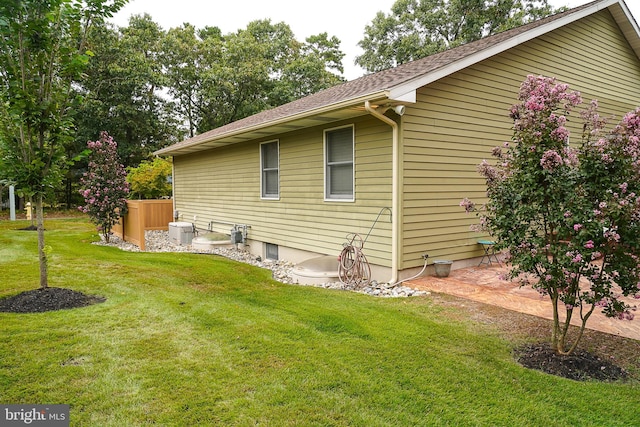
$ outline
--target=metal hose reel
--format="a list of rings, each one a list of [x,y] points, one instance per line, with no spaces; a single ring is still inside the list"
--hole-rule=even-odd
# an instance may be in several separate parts
[[[366,287],[370,282],[371,278],[371,271],[370,266],[362,250],[364,242],[359,234],[352,233],[347,235],[348,242],[343,245],[343,249],[339,257],[339,267],[338,272],[341,283],[358,288]]]

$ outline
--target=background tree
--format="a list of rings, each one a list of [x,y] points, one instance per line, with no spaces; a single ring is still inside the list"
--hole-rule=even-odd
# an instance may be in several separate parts
[[[93,56],[81,69],[85,78],[74,82],[72,99],[82,99],[66,112],[69,118],[75,125],[75,139],[70,131],[60,149],[60,157],[82,159],[65,171],[65,186],[53,185],[67,205],[82,203],[78,191],[80,178],[87,166],[86,141],[99,139],[99,130],[104,129],[118,141],[119,154],[126,167],[133,167],[150,158],[153,151],[180,140],[225,124],[326,88],[342,81],[342,59],[344,55],[339,49],[339,39],[323,34],[311,37],[305,42],[297,41],[288,25],[283,23],[273,24],[268,20],[251,22],[246,28],[223,36],[219,28],[213,27],[198,29],[188,23],[165,32],[149,15],[131,16],[127,27],[117,28],[102,21],[95,22],[89,35],[84,41],[86,48]],[[58,0],[71,3],[76,0]]]
[[[95,23],[102,22],[122,7],[127,0],[88,0],[84,2],[68,0],[13,0],[0,3],[0,139],[2,148],[5,178],[11,178],[22,193],[35,199],[38,234],[38,246],[40,270],[40,288],[48,287],[47,259],[43,221],[43,199],[48,192],[60,186],[62,172],[65,167],[64,144],[72,139],[73,125],[71,111],[78,101],[72,89],[82,78],[87,65],[93,54],[86,46],[87,38]]]
[[[126,199],[129,192],[129,188],[126,178],[127,174],[125,168],[120,162],[117,150],[117,143],[105,132],[101,132],[100,139],[94,142],[90,141],[86,144],[90,151],[88,169],[81,179],[82,188],[81,192],[86,204],[79,209],[88,214],[90,218],[97,226],[105,240],[109,242],[112,226],[118,222],[122,213],[126,212]]]
[[[184,135],[175,112],[175,104],[166,93],[167,80],[161,59],[165,32],[147,15],[131,16],[128,27],[118,28],[104,23],[95,27],[87,43],[95,55],[85,71],[88,78],[76,88],[83,98],[83,102],[75,110],[74,120],[77,129],[74,143],[67,146],[69,157],[85,151],[87,141],[99,139],[99,129],[106,129],[118,142],[119,154],[125,166],[133,166],[150,157],[154,150],[181,139]],[[86,157],[68,170],[65,182],[65,200],[68,205],[82,203],[78,191],[80,178],[87,167]]]
[[[355,62],[369,72],[375,72],[414,60],[524,24],[566,9],[555,9],[548,5],[547,0],[397,0],[392,7],[390,15],[379,11],[369,26],[365,26],[365,36],[358,44],[365,52],[356,58]]]
[[[156,156],[152,161],[144,161],[137,167],[128,169],[127,180],[130,190],[129,197],[141,199],[158,199],[164,197],[168,197],[172,195],[172,186],[170,180],[172,173],[172,162]]]
[[[567,116],[582,102],[579,94],[550,78],[529,76],[520,89],[520,102],[511,109],[514,126],[513,144],[494,149],[493,154],[497,159],[496,167],[484,161],[478,169],[486,180],[489,200],[481,212],[481,222],[497,241],[497,248],[507,251],[511,266],[508,277],[549,297],[553,307],[552,347],[560,354],[570,354],[576,349],[589,318],[595,309],[601,309],[606,316],[632,320],[633,312],[619,297],[640,294],[640,128],[640,109],[626,115],[622,122],[607,136],[600,136],[605,124],[597,113],[595,100],[583,113],[584,129],[582,145],[578,148],[568,146]],[[579,335],[570,343],[568,333],[571,319],[577,316],[581,323]],[[475,208],[466,198],[461,204],[469,211]]]
[[[269,20],[258,20],[248,24],[247,28],[225,35],[216,27],[209,27],[199,30],[188,24],[168,31],[164,46],[165,69],[168,80],[168,91],[176,102],[178,111],[189,127],[189,134],[194,135],[302,97],[342,82],[342,59],[344,55],[339,49],[339,40],[326,34],[309,37],[305,43],[296,40],[289,26],[282,22],[274,24]]]
[[[209,38],[221,40],[221,31],[216,27],[207,28],[198,32],[193,25],[186,23],[182,26],[170,29],[163,40],[162,47],[168,91],[175,101],[175,113],[183,118],[188,128],[188,137],[195,136],[204,108],[201,104],[203,87],[203,77],[206,73],[207,65],[203,60],[203,41]]]
[[[95,56],[86,70],[87,77],[80,89],[85,99],[77,112],[78,132],[76,138],[76,148],[84,147],[85,141],[98,139],[100,129],[107,130],[112,137],[118,141],[119,154],[125,166],[134,166],[149,158],[152,152],[170,143],[178,141],[182,137],[172,101],[166,94],[167,80],[161,58],[163,53],[162,46],[165,34],[161,27],[146,14],[141,16],[132,16],[127,27],[117,29],[107,25],[99,26],[93,33],[89,43]]]
[[[340,41],[334,36],[330,38],[326,32],[306,38],[305,43],[298,45],[287,60],[279,63],[278,69],[273,71],[278,72],[278,78],[275,83],[272,94],[270,103],[275,106],[290,102],[342,83],[344,79],[340,76],[345,72],[342,63],[345,54],[339,49]]]

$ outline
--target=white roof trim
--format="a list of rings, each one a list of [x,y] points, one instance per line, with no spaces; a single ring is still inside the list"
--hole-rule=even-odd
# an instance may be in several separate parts
[[[335,104],[331,104],[301,112],[269,121],[259,123],[246,127],[230,130],[201,140],[196,136],[182,143],[175,144],[156,151],[152,154],[157,155],[171,155],[189,148],[226,139],[269,128],[286,124],[295,121],[342,109],[361,105],[367,100],[378,100],[388,98],[388,92],[384,90],[374,92],[351,99],[344,100]],[[264,134],[269,136],[269,133]],[[195,141],[189,142],[195,139]]]
[[[618,3],[624,12],[630,23],[634,29],[637,35],[640,37],[640,28],[638,24],[629,9],[624,0],[618,0],[620,1],[615,1],[609,2],[613,4]],[[609,7],[612,5],[609,5],[605,7]],[[632,1],[636,1],[638,0],[634,0]]]

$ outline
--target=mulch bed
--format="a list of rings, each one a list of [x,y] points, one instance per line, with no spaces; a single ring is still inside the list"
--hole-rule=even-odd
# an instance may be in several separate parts
[[[17,295],[0,299],[0,312],[25,313],[34,313],[83,307],[98,303],[104,302],[106,299],[102,297],[88,295],[69,289],[52,287],[40,288],[23,292]]]
[[[516,349],[516,358],[519,363],[527,368],[539,370],[546,373],[574,380],[581,381],[593,380],[602,381],[614,381],[627,379],[628,375],[626,371],[612,363],[586,351],[578,349],[571,355],[558,355],[548,343],[540,343],[538,344],[529,344]]]
[[[444,294],[432,293],[431,298],[440,306],[447,309],[442,312],[456,321],[464,321],[476,324],[483,330],[488,327],[497,331],[502,338],[514,343],[513,357],[518,363],[527,368],[541,371],[546,373],[579,381],[640,381],[640,340],[636,340],[588,329],[584,331],[584,335],[578,349],[570,356],[557,355],[549,343],[553,321],[498,307]],[[569,340],[575,339],[578,332],[578,327],[571,327]]]
[[[18,229],[18,230],[23,231],[37,231],[37,226],[33,225],[30,225],[30,226]]]

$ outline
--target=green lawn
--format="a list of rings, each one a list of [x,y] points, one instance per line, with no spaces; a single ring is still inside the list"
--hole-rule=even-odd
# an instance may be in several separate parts
[[[624,383],[576,382],[521,368],[511,357],[512,345],[490,329],[451,320],[429,297],[406,299],[379,299],[359,294],[280,284],[270,278],[270,271],[212,256],[174,253],[132,253],[89,244],[97,238],[93,226],[81,219],[46,221],[48,244],[52,247],[49,284],[107,297],[106,303],[78,309],[36,314],[0,314],[0,403],[71,404],[71,426],[134,426],[152,424],[169,426],[233,425],[298,426],[406,426],[429,425],[537,426],[627,426],[640,424],[640,385],[635,381]],[[37,287],[36,233],[14,230],[28,223],[1,221],[0,232],[0,297]]]

